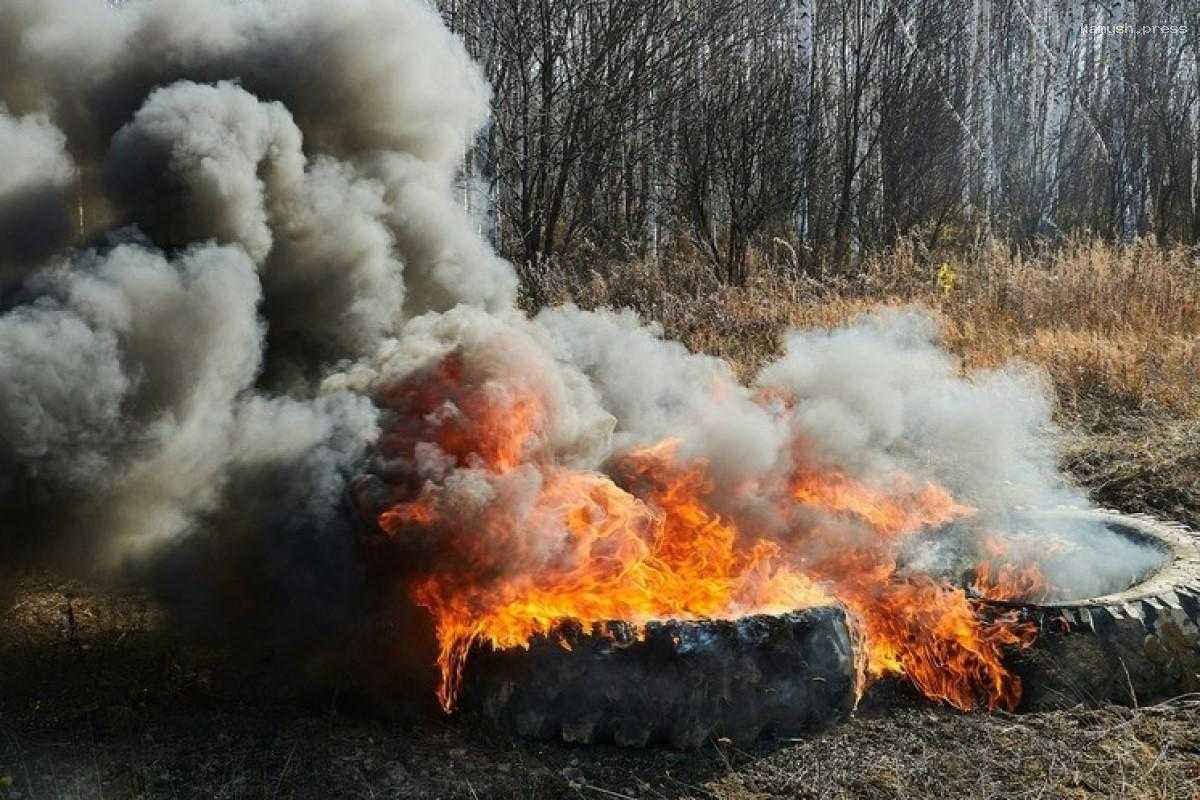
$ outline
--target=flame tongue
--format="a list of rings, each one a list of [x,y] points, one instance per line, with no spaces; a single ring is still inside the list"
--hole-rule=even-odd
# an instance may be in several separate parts
[[[465,382],[459,360],[451,355],[421,378],[396,387],[383,400],[397,411],[395,423],[380,440],[383,453],[413,474],[396,488],[401,497],[378,517],[381,530],[400,546],[425,541],[434,555],[409,591],[434,617],[441,677],[439,700],[448,711],[455,703],[467,655],[477,641],[499,648],[526,646],[534,636],[551,634],[558,623],[574,619],[586,627],[618,619],[639,626],[656,619],[730,618],[755,613],[776,613],[835,600],[848,608],[863,643],[862,683],[889,674],[907,675],[924,694],[962,708],[1015,706],[1021,685],[1001,664],[1004,647],[1028,644],[1034,631],[1011,616],[984,621],[963,592],[925,577],[897,575],[897,545],[909,533],[970,512],[941,489],[896,475],[885,490],[865,485],[840,472],[805,467],[745,489],[779,521],[785,533],[767,538],[739,527],[732,517],[718,513],[714,483],[705,462],[681,457],[679,443],[670,440],[620,456],[606,474],[563,466],[538,452],[547,413],[537,393],[494,382]],[[431,474],[423,462],[441,463],[440,474]]]
[[[1019,621],[1013,613],[988,622],[982,620],[962,589],[946,586],[924,575],[900,576],[897,572],[898,541],[907,534],[971,513],[972,509],[955,503],[947,492],[931,485],[916,487],[903,475],[894,476],[892,490],[884,497],[836,472],[820,473],[806,471],[793,478],[792,498],[839,516],[855,518],[867,525],[852,542],[844,542],[844,534],[826,527],[816,529],[811,536],[824,540],[817,549],[810,540],[807,548],[827,554],[806,562],[807,573],[822,583],[851,612],[860,627],[865,651],[863,670],[867,681],[888,675],[905,675],[927,696],[969,711],[984,702],[989,708],[1013,708],[1020,699],[1020,682],[1001,664],[1004,647],[1030,645],[1036,627]],[[1005,571],[1005,583],[996,585],[995,592],[1010,592],[1010,597],[1024,596],[1022,586],[1009,585]]]
[[[436,570],[415,586],[415,599],[434,614],[442,675],[439,698],[448,710],[454,703],[467,653],[474,642],[483,640],[498,648],[526,645],[535,634],[549,634],[557,623],[572,618],[585,626],[620,619],[639,625],[659,618],[693,619],[735,616],[762,611],[784,612],[828,599],[807,577],[778,562],[778,548],[763,540],[745,549],[739,547],[736,530],[705,509],[698,499],[700,472],[686,469],[669,479],[659,495],[637,498],[602,474],[545,467],[539,472],[543,482],[532,504],[517,518],[504,508],[488,509],[482,533],[452,538],[451,567]],[[552,542],[557,551],[536,570],[498,569],[485,553],[521,552],[532,531],[534,539]],[[413,525],[440,518],[428,497],[388,509],[379,521],[386,532],[400,537]]]

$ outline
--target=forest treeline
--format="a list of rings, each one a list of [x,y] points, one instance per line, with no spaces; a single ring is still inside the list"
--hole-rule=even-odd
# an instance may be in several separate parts
[[[466,42],[493,87],[493,121],[479,136],[464,165],[464,189],[484,232],[503,254],[524,265],[580,253],[654,257],[683,245],[703,252],[721,280],[736,284],[746,279],[748,251],[756,245],[786,248],[803,267],[844,263],[905,236],[932,246],[965,245],[992,237],[1023,246],[1090,232],[1110,239],[1194,243],[1200,238],[1200,0],[520,0],[439,0],[444,19]]]

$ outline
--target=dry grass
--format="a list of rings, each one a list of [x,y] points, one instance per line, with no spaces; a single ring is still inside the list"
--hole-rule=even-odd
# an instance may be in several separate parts
[[[52,576],[28,576],[17,583],[14,603],[0,606],[0,799],[44,797],[186,797],[639,798],[790,798],[981,797],[1192,798],[1200,796],[1200,701],[1183,699],[1160,707],[1083,709],[1026,715],[965,715],[912,702],[879,717],[862,716],[830,732],[746,754],[716,743],[697,753],[583,748],[506,739],[489,733],[468,717],[389,722],[382,707],[347,715],[341,694],[282,699],[269,690],[279,679],[270,661],[253,673],[226,665],[226,658],[179,639],[155,605],[137,593],[96,591]],[[1062,416],[1074,434],[1064,460],[1102,501],[1128,510],[1151,511],[1200,526],[1200,265],[1191,251],[1077,242],[1054,254],[1031,255],[989,250],[966,257],[943,257],[902,242],[892,253],[868,260],[854,275],[800,276],[788,267],[789,253],[756,254],[756,276],[746,288],[721,288],[693,256],[662,264],[610,264],[583,270],[530,269],[525,276],[528,305],[572,301],[584,306],[632,306],[693,348],[725,356],[746,377],[775,352],[787,327],[832,326],[878,304],[926,306],[940,319],[947,344],[970,369],[1021,357],[1044,366],[1056,387]]]
[[[792,327],[833,326],[877,305],[923,305],[940,320],[946,345],[962,358],[965,369],[995,366],[1016,357],[1044,366],[1053,381],[1064,415],[1143,411],[1200,418],[1200,255],[1187,248],[1162,249],[1145,242],[1118,247],[1098,241],[1073,241],[1046,253],[1013,252],[998,245],[965,255],[929,253],[910,241],[901,241],[888,253],[869,257],[849,274],[806,276],[793,269],[788,249],[753,255],[754,275],[745,287],[721,287],[699,257],[685,253],[665,263],[599,264],[586,269],[549,266],[524,270],[527,305],[573,302],[585,308],[627,306],[664,325],[667,335],[683,340],[690,348],[724,356],[746,377],[778,350],[782,333]]]
[[[0,615],[0,800],[60,797],[86,798],[251,797],[276,798],[376,797],[489,799],[614,798],[745,800],[756,798],[1030,797],[1195,799],[1200,788],[1200,700],[1191,697],[1140,709],[1112,707],[1019,715],[955,712],[897,694],[893,708],[866,713],[824,733],[741,751],[720,740],[694,752],[587,747],[513,739],[491,732],[471,716],[396,721],[378,713],[347,712],[340,696],[271,698],[271,674],[224,670],[221,659],[173,636],[170,624],[150,600],[135,592],[97,590],[45,575],[21,578],[15,605]]]

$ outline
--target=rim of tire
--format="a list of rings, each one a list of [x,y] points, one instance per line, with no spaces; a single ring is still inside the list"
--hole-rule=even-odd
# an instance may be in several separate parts
[[[1115,619],[1132,618],[1149,625],[1162,611],[1179,610],[1195,621],[1200,615],[1200,537],[1186,526],[1144,514],[1129,514],[1109,509],[1085,509],[1065,507],[1045,510],[1021,510],[1023,515],[1045,519],[1062,518],[1097,522],[1119,534],[1156,549],[1164,556],[1162,563],[1135,584],[1121,591],[1079,599],[1043,601],[975,599],[980,604],[994,607],[1023,609],[1037,614],[1065,616],[1068,620],[1094,628],[1107,617]]]

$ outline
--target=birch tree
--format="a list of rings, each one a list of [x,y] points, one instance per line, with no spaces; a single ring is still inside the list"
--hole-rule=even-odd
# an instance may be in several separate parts
[[[981,237],[1000,237],[1016,246],[1089,232],[1124,240],[1151,233],[1161,241],[1200,241],[1200,71],[1196,66],[1200,0],[638,0],[441,0],[440,7],[493,83],[493,120],[464,159],[464,180],[483,233],[517,263],[568,264],[583,270],[593,260],[644,257],[667,265],[674,253],[700,254],[722,282],[748,279],[748,254],[781,238],[811,266],[825,264],[854,269],[856,252],[890,246],[897,236],[920,236],[925,246],[970,246]],[[1137,35],[1110,29],[1120,24],[1138,28]]]

